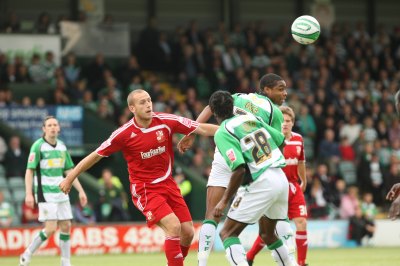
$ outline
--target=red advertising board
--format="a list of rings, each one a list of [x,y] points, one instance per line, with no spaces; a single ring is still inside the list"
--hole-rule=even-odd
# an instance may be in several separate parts
[[[73,255],[96,254],[103,254],[112,253],[116,254],[125,253],[133,253],[158,252],[163,250],[164,240],[164,235],[163,230],[156,226],[149,228],[144,224],[110,224],[106,225],[73,226],[70,239],[71,243],[71,250]],[[42,228],[34,227],[36,228],[14,228],[0,229],[0,256],[17,256],[21,254],[29,244],[33,238]],[[59,254],[59,231],[56,234],[49,238],[41,247],[36,254],[41,255],[52,255]],[[195,224],[195,238],[190,248],[196,251],[198,244],[197,237],[201,224]]]

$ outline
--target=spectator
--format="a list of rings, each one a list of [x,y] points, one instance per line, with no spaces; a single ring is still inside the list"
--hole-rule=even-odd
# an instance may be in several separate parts
[[[7,33],[17,33],[19,32],[21,28],[21,24],[17,15],[15,11],[12,11],[8,13],[8,17],[3,26],[3,31]]]
[[[35,32],[37,33],[48,34],[46,33],[53,34],[56,32],[55,26],[52,24],[50,15],[46,12],[42,12],[39,16],[35,26]]]
[[[181,168],[180,167],[176,167],[178,168],[175,168],[174,180],[178,185],[180,189],[181,193],[184,198],[187,205],[190,206],[189,194],[190,194],[192,190],[192,186],[191,182],[187,179],[186,178]]]
[[[93,209],[89,203],[83,207],[78,203],[76,203],[73,207],[73,211],[75,220],[76,222],[88,225],[94,224],[96,221],[95,213],[94,213]]]
[[[21,139],[17,136],[12,136],[9,141],[9,148],[5,155],[4,166],[5,164],[6,172],[6,176],[9,177],[24,177],[25,175],[25,171],[28,155],[22,150],[20,140]]]
[[[342,137],[340,142],[339,147],[341,158],[344,161],[349,161],[354,162],[355,160],[355,152],[352,146],[350,145],[347,137]]]
[[[10,227],[13,222],[14,212],[13,208],[11,204],[11,203],[5,201],[3,191],[0,190],[0,228],[6,228]]]
[[[76,61],[76,57],[74,53],[69,53],[67,56],[66,60],[66,64],[63,67],[65,75],[66,81],[67,81],[69,85],[72,85],[76,83],[74,82],[77,82],[80,76],[81,72],[81,67],[77,65]]]
[[[359,199],[358,188],[355,186],[351,186],[347,188],[347,193],[343,196],[341,200],[340,211],[340,218],[343,219],[348,219],[356,214],[356,210],[360,208]]]
[[[369,242],[370,238],[372,238],[375,231],[375,224],[371,221],[366,218],[359,207],[357,207],[354,214],[350,219],[349,230],[350,239],[355,240],[358,246],[361,246],[363,242]]]
[[[126,194],[123,189],[122,185],[118,177],[114,176],[110,169],[107,168],[102,171],[102,178],[99,182],[102,186],[100,193],[100,198],[96,210],[96,220],[100,222],[107,221],[127,221],[129,218],[127,212],[127,198]]]
[[[373,202],[373,197],[372,193],[364,193],[363,198],[361,205],[361,207],[362,213],[366,219],[373,222],[378,212],[376,205]]]

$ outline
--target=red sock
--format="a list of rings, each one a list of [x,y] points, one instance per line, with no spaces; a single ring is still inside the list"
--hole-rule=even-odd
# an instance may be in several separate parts
[[[188,254],[190,246],[186,246],[180,245],[180,246],[182,253],[184,260]]]
[[[304,265],[306,262],[306,257],[308,248],[307,235],[307,231],[296,231],[296,237],[297,255],[297,261],[299,265]]]
[[[253,244],[252,248],[248,251],[246,256],[248,261],[253,261],[256,255],[264,248],[265,244],[263,240],[262,240],[260,236],[259,235]]]
[[[178,237],[166,237],[164,246],[165,248],[165,253],[167,258],[168,264],[168,266],[183,266],[183,257],[182,252],[180,246],[180,238]]]

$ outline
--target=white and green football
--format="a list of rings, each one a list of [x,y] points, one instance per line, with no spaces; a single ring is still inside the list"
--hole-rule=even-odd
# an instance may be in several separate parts
[[[294,21],[291,27],[291,33],[295,41],[296,41],[301,44],[306,45],[313,43],[319,38],[320,32],[320,27],[319,23],[314,17],[307,15],[303,15],[294,20]]]

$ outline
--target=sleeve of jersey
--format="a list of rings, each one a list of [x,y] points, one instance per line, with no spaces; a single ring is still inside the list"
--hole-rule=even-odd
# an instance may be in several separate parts
[[[30,152],[28,157],[27,168],[28,169],[36,169],[37,166],[39,162],[40,158],[40,153],[39,149],[40,145],[36,144],[38,143],[36,141],[31,147]]]
[[[173,131],[173,133],[178,133],[188,135],[192,133],[199,127],[199,123],[190,119],[184,117],[173,115],[160,115],[164,121]]]
[[[305,161],[305,157],[304,144],[303,138],[301,138],[301,150],[298,160],[301,161]]]
[[[65,165],[64,169],[67,170],[72,169],[74,166],[74,164],[70,155],[69,152],[66,152],[66,158]]]
[[[284,135],[279,131],[272,127],[268,125],[265,125],[266,128],[270,134],[273,140],[278,147],[281,146],[284,141]]]
[[[245,162],[239,141],[227,132],[223,130],[218,130],[214,138],[216,144],[218,149],[230,168],[231,170],[235,170],[238,166],[244,164]]]
[[[112,133],[110,137],[105,141],[96,149],[96,153],[101,156],[103,157],[107,157],[116,152],[120,150],[121,150],[122,144],[125,142],[121,139],[123,138],[123,134],[121,134],[121,131],[117,130]]]

